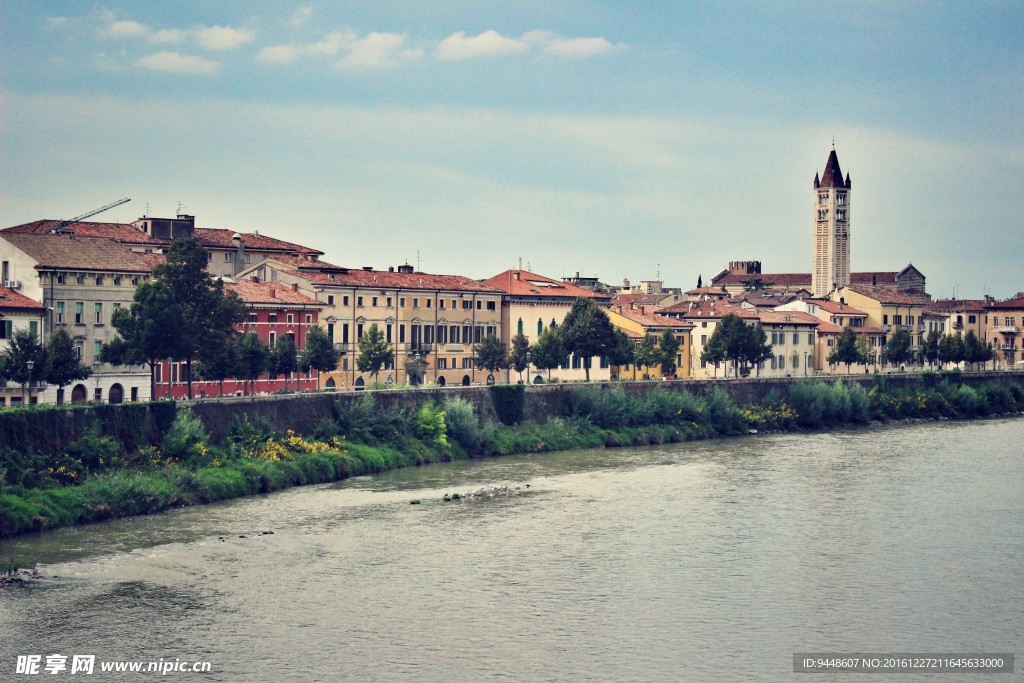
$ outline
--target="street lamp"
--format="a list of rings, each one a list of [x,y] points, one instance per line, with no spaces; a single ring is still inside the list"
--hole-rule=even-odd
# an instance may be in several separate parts
[[[297,352],[296,357],[296,393],[299,393],[301,389],[301,372],[302,354]]]
[[[27,360],[26,365],[28,372],[28,396],[27,398],[23,396],[23,401],[25,401],[25,405],[31,405],[31,395],[32,375],[35,363],[33,360]]]

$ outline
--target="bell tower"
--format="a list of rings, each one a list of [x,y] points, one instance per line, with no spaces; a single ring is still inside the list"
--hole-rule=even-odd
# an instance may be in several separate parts
[[[836,154],[834,144],[821,177],[816,174],[813,185],[814,201],[812,281],[812,292],[815,297],[825,297],[835,289],[850,284],[849,226],[851,181],[848,173],[844,181]]]

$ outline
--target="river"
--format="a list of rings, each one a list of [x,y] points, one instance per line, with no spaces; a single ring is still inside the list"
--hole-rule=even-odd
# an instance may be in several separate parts
[[[95,655],[94,675],[43,675],[46,679],[137,680],[128,674],[101,673],[98,662],[121,660],[210,662],[210,673],[171,672],[164,680],[257,681],[505,679],[559,681],[864,680],[865,674],[793,674],[794,652],[1024,653],[1024,419],[999,419],[728,439],[647,448],[568,452],[436,465],[6,541],[4,552],[37,561],[45,578],[33,587],[0,589],[0,680],[13,680],[17,655],[68,655]],[[957,674],[914,674],[898,680],[962,680]],[[445,493],[490,492],[446,503]],[[984,680],[1012,680],[1013,674],[995,674]]]

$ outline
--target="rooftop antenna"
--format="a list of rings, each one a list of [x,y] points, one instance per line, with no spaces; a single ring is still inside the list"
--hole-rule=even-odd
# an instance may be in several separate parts
[[[147,201],[146,206],[146,211],[144,215],[144,216],[148,217],[148,216],[150,212],[150,205]]]
[[[835,148],[835,136],[833,133],[832,142],[832,149],[834,152]]]
[[[421,251],[417,250],[417,270],[418,272],[422,272],[421,265],[421,257],[420,252]]]

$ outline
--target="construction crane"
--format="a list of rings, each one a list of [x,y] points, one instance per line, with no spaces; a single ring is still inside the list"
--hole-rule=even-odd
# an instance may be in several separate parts
[[[56,233],[66,226],[74,222],[80,221],[131,201],[131,198],[124,198],[70,219],[64,220],[57,224],[50,232]]]

